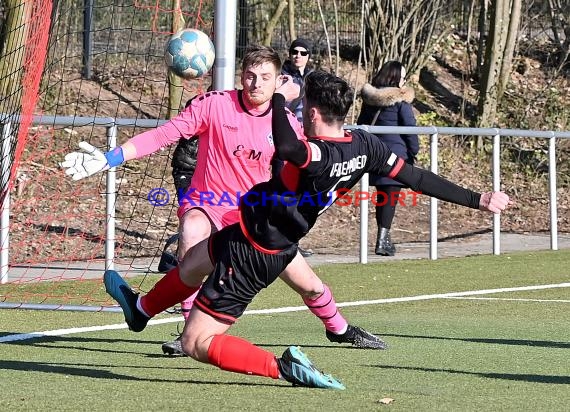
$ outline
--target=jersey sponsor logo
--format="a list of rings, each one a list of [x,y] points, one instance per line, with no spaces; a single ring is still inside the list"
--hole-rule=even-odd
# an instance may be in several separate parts
[[[309,143],[311,150],[311,161],[320,161],[322,158],[322,154],[320,149],[319,146],[311,142],[309,142]]]
[[[257,151],[254,149],[247,149],[242,145],[238,145],[234,151],[232,152],[233,156],[238,157],[246,157],[251,160],[254,160],[259,161],[261,157],[262,153],[261,151]]]
[[[226,125],[228,124],[224,124],[221,126],[231,132],[238,132],[238,127],[234,126]]]
[[[338,177],[351,174],[357,170],[362,169],[365,167],[367,159],[367,155],[359,155],[347,161],[342,162],[338,163],[334,163],[331,168],[330,177]]]

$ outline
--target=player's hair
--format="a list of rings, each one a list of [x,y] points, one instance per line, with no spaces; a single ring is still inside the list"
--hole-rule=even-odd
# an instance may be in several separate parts
[[[260,65],[267,62],[271,63],[275,66],[277,74],[281,72],[282,63],[279,54],[272,48],[267,46],[259,45],[251,45],[246,48],[242,63],[242,72],[245,72],[248,68]]]
[[[371,85],[377,88],[384,87],[398,87],[401,79],[403,64],[397,61],[389,61],[384,64],[375,76],[371,79]]]
[[[354,92],[347,82],[339,77],[321,70],[317,70],[308,74],[305,79],[304,91],[307,105],[307,109],[314,107],[318,108],[324,122],[328,124],[337,123],[344,123],[345,118],[353,102]]]

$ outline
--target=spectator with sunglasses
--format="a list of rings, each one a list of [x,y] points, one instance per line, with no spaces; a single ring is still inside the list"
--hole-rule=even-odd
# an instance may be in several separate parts
[[[289,48],[289,58],[284,62],[281,73],[292,77],[294,82],[300,86],[301,90],[300,96],[292,101],[287,103],[287,107],[295,114],[298,120],[302,123],[302,110],[303,106],[302,99],[304,94],[303,90],[304,80],[307,74],[313,71],[309,64],[311,53],[308,41],[301,39],[296,39],[291,44]]]

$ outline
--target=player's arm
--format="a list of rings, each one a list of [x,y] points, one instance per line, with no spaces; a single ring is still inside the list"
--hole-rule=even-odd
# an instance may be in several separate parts
[[[209,107],[212,97],[208,94],[200,95],[200,98],[193,98],[188,101],[184,109],[176,116],[157,128],[144,132],[132,138],[122,145],[121,147],[125,161],[141,158],[156,152],[161,149],[179,141],[181,138],[190,139],[201,133],[207,128],[208,122],[206,121],[204,113],[210,112]]]
[[[278,92],[273,95],[272,102],[273,106],[272,123],[272,132],[276,153],[276,157],[281,160],[290,162],[298,166],[306,164],[309,153],[307,143],[303,140],[299,140],[298,136],[291,125],[287,112],[285,109],[286,99],[284,94]]]
[[[405,184],[417,192],[446,201],[475,209],[487,210],[495,213],[499,213],[512,203],[507,195],[502,192],[487,192],[482,194],[460,186],[446,179],[427,170],[412,166],[404,162],[402,159],[398,158],[395,165],[388,174],[388,176],[400,182]]]
[[[178,141],[181,137],[188,138],[202,131],[207,123],[201,120],[202,106],[193,104],[191,108],[187,108],[177,116],[163,125],[135,136],[119,147],[105,153],[86,142],[79,142],[80,152],[73,152],[66,155],[64,161],[60,163],[66,174],[72,176],[73,180],[79,180],[110,168],[118,166],[127,161],[146,156]]]

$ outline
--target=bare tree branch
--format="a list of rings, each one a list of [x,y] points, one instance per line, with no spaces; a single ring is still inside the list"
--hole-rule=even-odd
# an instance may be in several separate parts
[[[321,19],[323,25],[323,29],[325,34],[326,40],[329,59],[329,67],[333,68],[332,67],[333,63],[332,62],[332,53],[331,49],[330,40],[328,33],[326,22],[323,11],[322,9],[320,0],[317,0],[317,3]]]
[[[263,45],[270,46],[272,38],[273,33],[278,22],[284,10],[287,5],[287,0],[281,0],[279,3],[272,16],[269,20],[265,28],[265,33],[264,38],[262,43]]]
[[[297,36],[295,26],[295,0],[288,0],[288,21],[289,33],[290,39],[291,41],[297,38]]]

